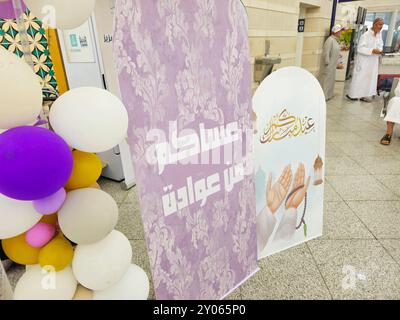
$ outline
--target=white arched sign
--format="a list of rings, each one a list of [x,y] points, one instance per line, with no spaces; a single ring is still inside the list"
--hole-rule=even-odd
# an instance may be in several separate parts
[[[257,230],[258,256],[262,258],[322,235],[323,217],[326,115],[326,104],[323,92],[316,78],[307,71],[297,67],[289,67],[278,70],[265,79],[257,90],[253,99],[254,120],[256,121],[256,128],[254,137],[256,184]]]

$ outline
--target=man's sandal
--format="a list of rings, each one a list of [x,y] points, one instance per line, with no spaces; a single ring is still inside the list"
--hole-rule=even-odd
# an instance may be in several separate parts
[[[390,145],[392,137],[391,135],[387,134],[381,139],[380,143],[383,145]]]
[[[357,101],[360,99],[350,97],[349,95],[346,95],[346,98],[352,101]]]

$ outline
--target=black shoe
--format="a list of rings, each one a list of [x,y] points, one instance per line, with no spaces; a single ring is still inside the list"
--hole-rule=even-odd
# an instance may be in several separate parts
[[[380,144],[387,146],[390,145],[392,138],[392,136],[388,134],[387,134],[381,139]]]
[[[371,103],[373,101],[371,99],[367,98],[361,98],[360,100],[363,102],[367,103]]]
[[[347,98],[352,101],[357,101],[360,99],[354,98],[352,98],[348,95],[346,95],[346,99]]]

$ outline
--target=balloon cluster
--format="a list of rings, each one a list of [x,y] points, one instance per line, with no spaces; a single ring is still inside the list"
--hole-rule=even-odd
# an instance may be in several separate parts
[[[25,0],[21,1],[21,11],[25,11],[27,7],[38,18],[47,26],[51,28],[68,29],[73,29],[83,24],[94,10],[96,4],[96,0],[79,0],[79,7],[72,5],[70,1],[60,0]],[[15,12],[13,4],[13,0],[0,0],[0,19],[13,19],[17,18]]]
[[[0,84],[5,94],[0,102],[0,238],[4,253],[14,262],[27,266],[27,270],[16,284],[14,299],[43,299],[47,300],[62,299],[148,299],[149,281],[145,272],[137,266],[131,264],[132,250],[129,240],[115,228],[118,220],[118,206],[112,197],[102,190],[97,183],[103,168],[101,160],[96,153],[107,151],[118,145],[125,137],[128,127],[128,114],[122,102],[108,91],[89,87],[70,90],[57,99],[51,108],[50,121],[53,131],[33,125],[41,112],[42,94],[40,85],[33,71],[19,57],[0,47]],[[59,4],[66,1],[53,1]]]

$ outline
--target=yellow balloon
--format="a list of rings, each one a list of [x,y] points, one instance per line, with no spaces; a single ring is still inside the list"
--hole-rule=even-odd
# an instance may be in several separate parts
[[[96,189],[101,190],[101,186],[97,183],[95,183],[89,187],[92,188]]]
[[[40,250],[39,257],[39,264],[43,267],[50,266],[54,267],[56,272],[61,271],[70,265],[73,259],[74,251],[71,243],[67,240],[61,235],[59,235]]]
[[[13,238],[3,240],[2,245],[4,252],[8,258],[16,263],[23,265],[33,265],[38,263],[38,259],[40,248],[33,248],[26,242],[25,237],[25,233],[21,235]]]
[[[93,185],[99,178],[101,174],[102,170],[102,163],[99,157],[95,154],[91,153],[87,153],[76,150],[73,153],[73,161],[74,161],[72,174],[71,174],[70,178],[64,187],[68,190],[74,190],[82,188],[87,188]]]
[[[57,214],[43,216],[41,220],[40,221],[40,222],[49,224],[53,225],[57,225],[58,221],[58,214],[56,213]]]

